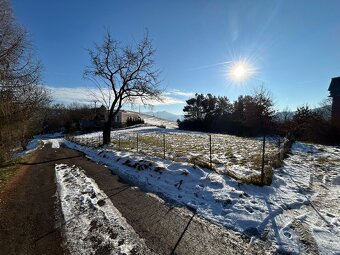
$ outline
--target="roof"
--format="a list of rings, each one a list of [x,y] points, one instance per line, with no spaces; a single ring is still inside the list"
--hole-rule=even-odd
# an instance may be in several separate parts
[[[330,95],[331,97],[334,96],[340,96],[340,77],[334,77],[336,78],[332,78],[330,85],[328,90],[330,91]]]

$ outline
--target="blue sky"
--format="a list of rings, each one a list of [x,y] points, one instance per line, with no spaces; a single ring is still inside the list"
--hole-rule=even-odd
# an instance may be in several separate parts
[[[315,106],[328,96],[328,87],[331,77],[340,76],[340,1],[289,0],[281,1],[239,1],[161,0],[127,0],[123,1],[99,0],[95,1],[85,0],[13,0],[12,4],[17,19],[28,31],[38,56],[43,65],[43,83],[54,89],[56,101],[85,100],[82,88],[94,86],[91,82],[83,79],[82,74],[89,60],[86,49],[92,47],[94,42],[101,42],[106,28],[110,29],[113,36],[123,44],[129,44],[140,41],[147,27],[156,51],[155,60],[157,68],[161,70],[162,87],[167,89],[167,99],[163,105],[154,106],[154,110],[166,110],[173,113],[181,113],[184,101],[195,92],[227,96],[233,101],[240,95],[251,93],[255,87],[262,85],[272,93],[278,110],[287,106],[291,109],[304,104]],[[245,81],[240,84],[234,82],[225,74],[231,63],[245,58],[257,71]]]

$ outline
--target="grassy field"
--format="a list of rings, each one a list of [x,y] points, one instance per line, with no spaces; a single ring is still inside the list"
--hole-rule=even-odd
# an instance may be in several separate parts
[[[130,129],[113,131],[111,137],[111,149],[115,150],[136,152],[151,156],[168,159],[173,161],[188,162],[203,167],[212,168],[221,173],[228,171],[247,176],[259,172],[262,164],[262,148],[263,144],[261,139],[239,137],[228,135],[203,133],[197,132],[181,131],[174,129],[148,128],[150,129]],[[266,141],[265,152],[265,165],[272,166],[276,156],[279,150],[277,141],[271,139]],[[84,143],[91,146],[99,146],[101,140],[100,133],[94,133],[75,137],[77,142]]]

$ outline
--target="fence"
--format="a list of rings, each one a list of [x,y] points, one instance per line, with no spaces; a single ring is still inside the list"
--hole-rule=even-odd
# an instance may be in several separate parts
[[[113,133],[111,137],[111,144],[107,149],[140,153],[148,156],[157,157],[174,161],[184,162],[188,162],[198,166],[213,169],[217,171],[231,175],[234,177],[238,175],[237,171],[241,173],[245,169],[252,170],[257,174],[261,174],[261,183],[264,183],[265,168],[280,167],[283,157],[283,148],[286,152],[287,148],[280,138],[258,139],[243,138],[234,136],[213,134],[208,134],[181,132],[145,132],[131,132]],[[99,133],[97,134],[78,136],[68,138],[73,141],[82,144],[86,146],[97,147],[101,146],[103,136]],[[239,167],[236,172],[235,165]],[[250,171],[247,171],[248,176]]]

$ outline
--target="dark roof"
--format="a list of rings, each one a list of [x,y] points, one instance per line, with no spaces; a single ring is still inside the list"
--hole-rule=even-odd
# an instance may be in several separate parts
[[[330,91],[330,96],[340,96],[340,77],[334,77],[336,78],[332,78],[330,85],[328,90]]]

